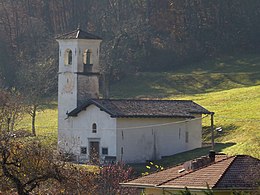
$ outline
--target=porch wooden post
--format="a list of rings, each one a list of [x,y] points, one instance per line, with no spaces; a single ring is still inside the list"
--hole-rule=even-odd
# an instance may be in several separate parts
[[[211,112],[211,138],[212,150],[216,149],[215,148],[214,137],[214,112]]]

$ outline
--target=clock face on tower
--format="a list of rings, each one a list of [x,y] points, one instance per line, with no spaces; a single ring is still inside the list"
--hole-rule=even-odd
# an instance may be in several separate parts
[[[64,75],[64,79],[63,90],[64,92],[69,93],[73,90],[74,86],[74,78],[73,73],[69,72],[65,72]]]

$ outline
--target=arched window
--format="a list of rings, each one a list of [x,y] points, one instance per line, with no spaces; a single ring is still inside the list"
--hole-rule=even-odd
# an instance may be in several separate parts
[[[92,64],[93,63],[92,60],[92,50],[90,49],[88,49],[84,51],[83,58],[83,63],[86,64]]]
[[[71,65],[72,63],[72,50],[68,49],[65,51],[64,58],[64,64],[67,65]]]
[[[92,133],[97,133],[97,127],[96,123],[93,123],[92,126]]]

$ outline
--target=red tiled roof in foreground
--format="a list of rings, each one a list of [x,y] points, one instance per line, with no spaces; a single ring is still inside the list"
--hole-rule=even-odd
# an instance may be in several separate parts
[[[171,168],[133,180],[123,184],[122,185],[126,187],[150,187],[172,189],[181,189],[187,187],[190,189],[207,189],[207,183],[209,188],[214,190],[215,189],[221,190],[228,189],[244,189],[242,190],[253,189],[259,187],[260,183],[260,160],[246,155],[239,155],[230,157],[222,155],[217,155],[215,162],[203,167],[193,171],[184,171],[179,174],[179,170],[183,169],[183,165],[181,165]]]

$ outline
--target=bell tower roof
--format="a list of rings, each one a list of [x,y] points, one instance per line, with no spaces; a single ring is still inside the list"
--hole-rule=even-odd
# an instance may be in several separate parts
[[[102,38],[100,38],[100,37],[87,32],[82,30],[79,28],[76,29],[76,30],[60,35],[57,36],[56,39],[89,39],[98,40],[102,40]]]

